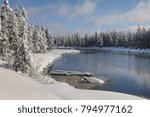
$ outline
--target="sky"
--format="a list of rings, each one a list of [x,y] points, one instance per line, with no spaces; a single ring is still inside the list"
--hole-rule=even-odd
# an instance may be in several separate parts
[[[32,24],[39,24],[43,25],[50,30],[53,34],[58,35],[66,35],[74,33],[78,33],[82,34],[97,31],[106,31],[114,29],[119,30],[131,29],[132,30],[136,28],[139,25],[149,28],[150,26],[150,0],[9,0],[10,4],[12,8],[24,6],[28,13],[29,23]],[[1,4],[4,0],[0,0]]]

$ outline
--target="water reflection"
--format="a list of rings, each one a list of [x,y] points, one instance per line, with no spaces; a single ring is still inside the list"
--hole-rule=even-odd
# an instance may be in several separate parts
[[[69,70],[86,71],[95,73],[98,76],[102,76],[108,78],[114,79],[116,81],[115,84],[112,85],[108,87],[107,87],[106,91],[107,90],[122,92],[128,93],[136,95],[141,95],[145,96],[150,97],[150,56],[134,55],[121,54],[104,52],[99,52],[101,53],[86,53],[74,54],[66,55],[59,61],[54,65],[54,69],[65,70]]]

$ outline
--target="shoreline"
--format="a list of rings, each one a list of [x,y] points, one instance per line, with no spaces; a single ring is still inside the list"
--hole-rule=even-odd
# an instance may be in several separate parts
[[[75,50],[75,49],[70,50],[62,49],[64,50],[60,49],[54,49],[45,53],[32,54],[33,56],[32,61],[34,61],[34,66],[35,68],[38,67],[38,70],[37,70],[39,73],[43,71],[43,70],[47,68],[48,65],[52,64],[56,61],[60,59],[63,55],[67,54],[76,53],[80,53],[80,51],[79,50]]]
[[[88,50],[92,52],[94,51],[97,52],[102,52],[100,51],[107,52],[111,52],[123,54],[139,55],[145,55],[150,56],[150,49],[146,48],[148,49],[138,49],[130,48],[116,47],[101,47],[103,48],[95,47],[54,47],[57,49],[73,49],[78,50],[82,52],[83,51],[88,51]]]
[[[87,89],[92,90],[100,90],[105,89],[105,88],[110,81],[109,81],[105,79],[105,81],[103,78],[104,83],[94,83],[86,82],[82,82],[81,79],[83,76],[69,75],[63,76],[65,75],[52,75],[52,79],[53,77],[56,81],[66,83],[73,87],[77,89],[85,89],[89,90]],[[102,80],[101,77],[100,79]]]
[[[57,50],[55,51],[60,50],[64,51],[65,52],[60,52],[57,57],[54,57],[49,64],[53,65],[51,64],[53,64],[63,56],[63,55],[68,54],[75,54],[73,53],[77,54],[81,52],[81,50],[73,48],[58,48],[54,49],[54,51]],[[105,92],[104,91],[100,89],[104,89],[105,86],[108,85],[108,80],[107,83],[105,79],[105,83],[100,85],[101,84],[97,85],[95,85],[91,84],[95,87],[93,88],[92,89],[90,85],[90,88],[89,88],[81,87],[83,88],[79,87],[78,88],[72,85],[70,85],[69,83],[63,82],[65,83],[72,87],[75,87],[75,88],[80,90],[84,89],[89,90],[90,89],[90,91],[101,91]],[[126,95],[135,96],[136,97],[136,95],[127,94],[118,92],[105,91],[107,92],[116,93],[118,93]],[[91,50],[95,50],[95,48],[93,49],[92,47]],[[54,79],[59,82],[61,81],[59,81],[52,77]],[[137,97],[141,98],[141,96],[137,96]],[[89,48],[86,48],[87,51]],[[63,83],[62,80],[61,83]],[[53,49],[52,52],[53,53]],[[100,49],[101,51],[101,48]]]

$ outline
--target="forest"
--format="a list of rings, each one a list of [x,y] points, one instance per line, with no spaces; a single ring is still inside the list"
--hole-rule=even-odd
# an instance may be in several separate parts
[[[83,36],[78,35],[80,34],[74,34],[70,36],[55,36],[54,38],[54,42],[56,46],[74,47],[109,47],[119,47],[130,48],[143,49],[150,48],[150,29],[146,30],[145,28],[140,28],[142,27],[138,26],[136,32],[130,31],[131,30],[123,31],[115,31],[115,30],[104,32],[97,32],[97,31],[93,34],[86,34]]]

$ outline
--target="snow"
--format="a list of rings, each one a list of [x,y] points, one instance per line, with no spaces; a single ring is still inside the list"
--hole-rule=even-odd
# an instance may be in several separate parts
[[[80,51],[79,50],[69,49],[53,49],[55,50],[51,50],[50,52],[45,53],[33,54],[33,60],[31,61],[34,61],[34,66],[35,68],[38,67],[38,70],[36,71],[41,72],[43,69],[44,68],[49,64],[53,62],[55,60],[61,57],[63,55],[61,54],[74,53],[80,53]]]
[[[98,78],[94,77],[86,77],[85,79],[91,83],[102,84],[106,83],[102,80]]]
[[[0,94],[0,99],[4,99],[19,100],[26,99],[26,100],[30,99],[49,100],[84,100],[133,100],[143,100],[143,98],[126,94],[106,91],[83,90],[73,88],[66,83],[62,83],[55,81],[48,76],[38,81],[34,79],[18,73],[4,67],[6,63],[0,60],[0,90],[1,96]],[[80,51],[72,50],[60,50],[56,49],[44,54],[40,54],[34,55],[34,60],[41,66],[39,70],[39,71],[49,63],[54,61],[57,57],[61,57],[62,54],[67,53],[75,52],[79,52]]]

